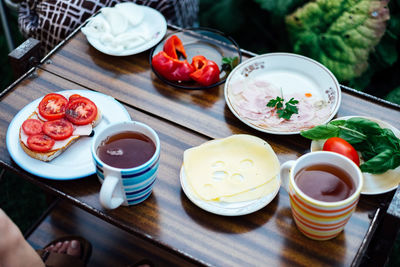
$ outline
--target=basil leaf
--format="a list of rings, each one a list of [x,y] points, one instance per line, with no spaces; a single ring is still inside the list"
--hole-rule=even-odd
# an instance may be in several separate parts
[[[365,134],[369,134],[378,135],[382,133],[382,128],[375,122],[363,118],[355,117],[356,118],[351,118],[347,120],[345,126],[348,128],[356,130]]]
[[[361,171],[364,172],[375,174],[383,173],[390,169],[393,169],[400,165],[400,151],[396,152],[392,150],[388,149],[385,150],[374,157],[364,163],[360,166]]]
[[[374,150],[377,154],[387,149],[396,150],[396,146],[387,136],[383,135],[371,135],[373,136],[369,136],[368,141],[374,148]]]
[[[346,124],[346,120],[334,120],[336,121],[332,121],[328,123],[336,126],[342,126]]]
[[[339,125],[340,131],[338,137],[345,139],[345,140],[351,144],[353,144],[362,142],[367,139],[367,136],[360,132],[355,129],[348,128],[340,126]]]
[[[392,130],[384,127],[382,135],[385,136],[392,145],[394,149],[399,150],[400,150],[400,139],[397,138],[394,134]]]
[[[316,126],[308,130],[300,132],[301,136],[305,137],[306,138],[314,140],[327,139],[331,137],[337,137],[340,131],[339,127],[329,124],[325,124],[327,125],[322,125]]]

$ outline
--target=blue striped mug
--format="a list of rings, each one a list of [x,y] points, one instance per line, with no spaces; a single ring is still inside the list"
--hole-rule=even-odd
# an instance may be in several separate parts
[[[156,179],[160,158],[160,142],[157,133],[150,127],[142,123],[135,121],[125,121],[111,124],[99,132],[95,134],[91,148],[92,157],[96,166],[96,172],[99,180],[102,184],[99,196],[101,205],[108,209],[114,209],[122,205],[128,206],[141,203],[151,195],[153,186]],[[130,168],[120,168],[111,166],[102,161],[98,154],[98,147],[103,144],[106,139],[110,137],[123,132],[138,132],[148,137],[155,144],[155,151],[151,158],[144,163],[138,166]]]

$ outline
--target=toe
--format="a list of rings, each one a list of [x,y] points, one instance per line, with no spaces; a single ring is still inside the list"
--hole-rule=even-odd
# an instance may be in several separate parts
[[[43,250],[49,251],[53,251],[54,247],[54,245],[51,245],[47,247]]]
[[[70,243],[69,241],[64,241],[62,244],[61,248],[58,250],[58,253],[66,253]]]
[[[81,247],[80,242],[76,240],[72,240],[69,245],[66,253],[69,255],[74,256],[75,256],[79,257],[81,253]]]
[[[54,246],[51,251],[54,252],[58,252],[62,246],[62,242],[57,242]]]

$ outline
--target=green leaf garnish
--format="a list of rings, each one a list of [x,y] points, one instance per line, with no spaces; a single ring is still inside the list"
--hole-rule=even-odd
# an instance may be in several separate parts
[[[284,119],[289,120],[293,114],[298,114],[298,109],[296,106],[299,102],[299,101],[292,98],[288,101],[284,103],[283,95],[281,99],[278,95],[275,99],[271,99],[267,104],[268,107],[276,108],[277,110],[278,117]]]
[[[222,70],[223,70],[228,73],[230,72],[238,65],[239,61],[237,56],[233,57],[223,57],[222,60]]]

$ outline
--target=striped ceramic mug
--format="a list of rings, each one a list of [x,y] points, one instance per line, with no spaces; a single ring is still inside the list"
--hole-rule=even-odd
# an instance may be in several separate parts
[[[289,161],[284,163],[281,167],[280,176],[282,180],[282,184],[290,196],[290,202],[293,218],[298,228],[303,234],[312,239],[319,240],[327,240],[336,237],[344,228],[348,220],[349,220],[357,205],[363,184],[363,176],[358,166],[347,158],[337,153],[324,151],[305,154],[295,161]],[[304,193],[299,187],[295,178],[299,171],[307,167],[317,165],[333,165],[345,171],[353,181],[355,189],[353,193],[345,199],[340,201],[330,202],[317,200]]]
[[[153,186],[156,179],[160,158],[160,141],[156,132],[148,126],[142,123],[135,121],[124,121],[111,124],[96,134],[92,143],[91,151],[96,167],[96,173],[102,185],[99,196],[102,206],[109,209],[118,208],[121,204],[127,206],[141,203],[151,195]],[[112,136],[122,132],[138,132],[143,134],[151,139],[155,146],[155,151],[149,160],[141,165],[131,168],[116,168],[105,163],[98,157],[98,148],[103,141]]]

